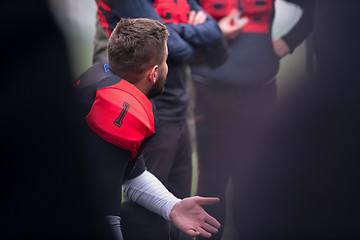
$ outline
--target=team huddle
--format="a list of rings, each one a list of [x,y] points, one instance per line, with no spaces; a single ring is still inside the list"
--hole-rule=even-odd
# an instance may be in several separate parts
[[[191,237],[221,239],[224,227],[226,202],[218,199],[225,199],[225,189],[231,175],[234,184],[238,184],[238,159],[246,163],[244,149],[236,146],[247,146],[248,135],[257,136],[261,128],[260,120],[271,113],[276,101],[275,77],[279,67],[279,59],[291,52],[306,38],[311,28],[313,1],[293,1],[303,9],[303,15],[295,27],[288,34],[277,40],[271,41],[271,28],[274,17],[274,1],[231,1],[159,0],[133,1],[95,0],[98,7],[93,61],[94,65],[81,75],[76,85],[82,115],[84,119],[82,127],[90,153],[89,161],[97,171],[96,177],[109,221],[118,239],[191,239]],[[191,72],[196,93],[195,110],[197,146],[199,166],[198,195],[211,197],[191,197],[192,155],[192,142],[187,120],[187,111],[191,96],[186,86],[189,68]],[[235,145],[227,139],[238,139]],[[126,196],[125,201],[121,196],[121,188]],[[221,159],[227,159],[227,164],[220,163]],[[230,113],[228,107],[238,110]],[[206,211],[200,205],[213,205],[204,207]],[[234,194],[234,202],[238,200]],[[214,176],[219,176],[215,181]]]

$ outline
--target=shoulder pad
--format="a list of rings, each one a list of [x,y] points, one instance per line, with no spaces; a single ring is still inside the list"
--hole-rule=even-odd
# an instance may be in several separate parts
[[[132,84],[124,80],[122,80],[114,85],[102,88],[97,90],[95,100],[89,113],[86,117],[86,120],[89,126],[94,132],[105,140],[121,148],[131,152],[131,160],[135,157],[143,139],[150,137],[155,131],[153,109],[152,105],[148,98],[138,89]]]

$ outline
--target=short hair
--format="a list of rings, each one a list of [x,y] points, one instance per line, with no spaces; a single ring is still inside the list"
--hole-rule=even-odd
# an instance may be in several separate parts
[[[163,24],[156,20],[144,18],[121,18],[112,33],[109,40],[107,49],[109,69],[118,76],[125,79],[130,82],[135,83],[144,75],[147,69],[155,65],[160,65],[162,62],[166,54],[165,47],[166,42],[170,34],[167,29]]]

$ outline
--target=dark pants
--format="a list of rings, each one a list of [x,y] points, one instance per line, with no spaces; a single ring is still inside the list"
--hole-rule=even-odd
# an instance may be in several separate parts
[[[271,114],[276,101],[276,86],[275,81],[265,86],[259,87],[215,87],[195,82],[196,96],[195,114],[197,141],[197,150],[199,165],[198,195],[205,196],[215,196],[220,197],[221,201],[218,205],[204,207],[205,209],[220,222],[222,226],[218,233],[213,235],[212,239],[221,239],[225,223],[226,215],[226,196],[225,192],[230,176],[236,192],[238,182],[242,174],[247,174],[242,172],[248,161],[251,161],[251,154],[257,146],[257,143],[262,132],[262,127]],[[238,203],[239,199],[231,199],[234,204]]]
[[[189,197],[191,193],[192,161],[191,157],[192,153],[188,128],[186,120],[177,122],[159,120],[157,124],[157,133],[150,142],[143,154],[147,169],[152,173],[176,196],[180,198]],[[124,239],[139,239],[146,240],[155,239],[160,240],[165,239],[169,239],[169,231],[172,239],[188,239],[181,237],[183,234],[173,226],[166,220],[159,216],[133,203],[127,203],[122,205],[122,228]]]
[[[150,211],[131,201],[126,201],[122,203],[121,220],[121,229],[125,240],[136,240],[140,239],[149,240],[169,240],[169,222],[162,217]]]

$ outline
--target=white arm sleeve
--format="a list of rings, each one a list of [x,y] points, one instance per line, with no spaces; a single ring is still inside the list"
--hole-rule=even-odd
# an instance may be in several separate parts
[[[146,170],[142,174],[134,178],[127,180],[123,185],[123,189],[126,196],[133,201],[146,208],[164,217],[165,219],[170,220],[169,214],[174,205],[181,200],[168,191],[162,183],[152,174]]]

